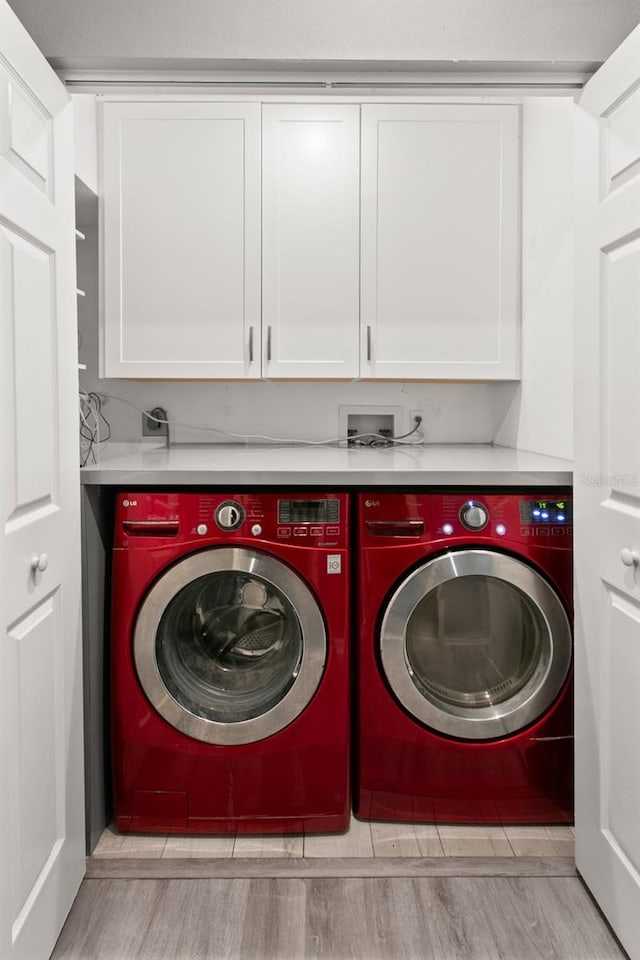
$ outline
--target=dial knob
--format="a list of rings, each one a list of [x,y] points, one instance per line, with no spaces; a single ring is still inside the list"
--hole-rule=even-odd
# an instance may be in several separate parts
[[[484,505],[470,500],[461,507],[459,516],[462,523],[468,530],[478,531],[483,529],[487,524],[489,520],[489,514],[487,509]]]
[[[243,507],[238,503],[234,501],[225,501],[218,506],[215,512],[215,521],[219,528],[226,531],[231,531],[240,527],[244,520],[245,514]]]

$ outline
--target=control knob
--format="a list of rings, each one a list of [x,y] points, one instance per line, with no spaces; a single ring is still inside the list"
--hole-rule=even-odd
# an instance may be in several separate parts
[[[245,514],[243,507],[235,501],[225,501],[216,508],[214,519],[219,528],[225,531],[232,531],[240,527],[244,520]]]
[[[462,524],[468,529],[474,531],[482,530],[489,523],[489,513],[487,508],[482,504],[473,501],[469,501],[461,507],[459,515]]]

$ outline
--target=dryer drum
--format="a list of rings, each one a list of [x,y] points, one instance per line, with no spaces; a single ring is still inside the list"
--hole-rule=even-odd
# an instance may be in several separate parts
[[[410,573],[399,585],[386,606],[380,627],[379,648],[383,669],[391,689],[404,708],[418,720],[437,731],[460,739],[477,740],[505,737],[536,721],[548,708],[562,689],[569,672],[572,655],[572,635],[567,615],[557,593],[533,567],[510,556],[487,550],[461,549],[431,559]]]

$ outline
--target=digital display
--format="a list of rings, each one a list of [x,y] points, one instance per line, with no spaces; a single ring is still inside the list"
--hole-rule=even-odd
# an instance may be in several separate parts
[[[326,524],[339,522],[339,501],[335,499],[325,499],[321,500],[278,500],[278,523],[287,524],[322,523]]]
[[[572,524],[572,504],[570,500],[562,499],[525,500],[520,502],[520,518],[522,523],[529,524],[556,524],[565,525]]]

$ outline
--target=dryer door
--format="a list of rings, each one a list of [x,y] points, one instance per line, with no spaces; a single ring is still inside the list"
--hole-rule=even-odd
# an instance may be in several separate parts
[[[571,665],[573,635],[562,601],[543,577],[525,563],[494,551],[462,549],[434,558],[409,574],[392,596],[385,610],[380,629],[380,653],[384,673],[398,700],[415,718],[437,731],[456,738],[472,740],[500,738],[511,734],[542,717],[563,687]]]
[[[261,740],[284,728],[305,709],[319,685],[326,661],[327,643],[323,618],[317,603],[306,584],[291,569],[271,556],[247,549],[221,547],[188,556],[166,572],[151,589],[141,606],[134,632],[134,658],[140,682],[154,709],[172,726],[195,739],[215,744],[240,744]]]

